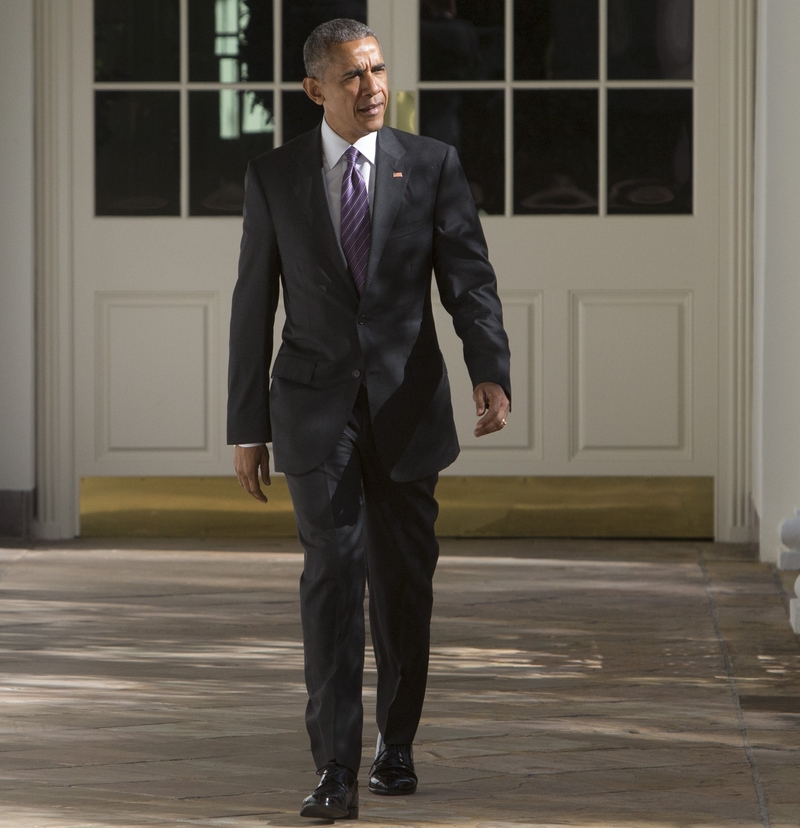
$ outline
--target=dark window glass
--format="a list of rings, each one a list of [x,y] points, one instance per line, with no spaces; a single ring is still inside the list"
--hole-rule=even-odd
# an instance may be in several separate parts
[[[608,90],[608,213],[656,213],[683,214],[692,212],[692,90],[659,89],[629,90]]]
[[[335,18],[348,18],[367,23],[367,0],[305,0],[301,2],[294,0],[283,0],[282,13],[283,17],[282,50],[282,69],[284,81],[301,81],[305,76],[302,53],[303,46],[308,36],[315,27],[322,23]]]
[[[99,82],[154,81],[179,81],[179,0],[95,0],[94,7],[95,80]]]
[[[420,79],[424,81],[435,80],[487,80],[504,79],[504,0],[420,0]]]
[[[514,66],[515,78],[519,80],[564,79],[598,79],[598,57],[599,17],[598,0],[516,0],[514,7]]]
[[[322,121],[323,109],[308,98],[304,91],[287,91],[282,93],[283,135],[283,143],[287,142],[293,138],[317,126]]]
[[[191,0],[189,7],[189,76],[192,81],[236,82],[241,81],[271,81],[273,77],[273,15],[272,0]]]
[[[609,0],[608,11],[608,79],[691,79],[693,72],[693,0]]]
[[[596,90],[515,90],[514,98],[514,214],[577,214],[598,212],[598,94]]]
[[[191,91],[189,97],[190,215],[241,215],[244,196],[243,183],[248,160],[272,148],[274,143],[273,92],[224,89],[219,91]]]
[[[480,211],[489,214],[502,214],[504,210],[504,93],[500,91],[436,91],[424,90],[420,93],[420,133],[454,145],[458,152],[476,205]]]
[[[180,215],[179,181],[180,169],[179,108],[179,93],[167,91],[95,91],[95,187],[97,215]]]

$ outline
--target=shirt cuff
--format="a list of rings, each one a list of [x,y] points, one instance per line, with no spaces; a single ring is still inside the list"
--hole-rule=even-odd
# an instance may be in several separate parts
[[[259,446],[265,445],[265,443],[261,442],[263,443],[251,443],[235,444],[238,446],[244,448],[258,447]]]

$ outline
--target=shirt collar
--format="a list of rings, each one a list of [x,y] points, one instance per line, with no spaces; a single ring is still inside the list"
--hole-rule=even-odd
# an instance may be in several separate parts
[[[330,170],[338,163],[345,152],[351,145],[331,128],[323,116],[321,128],[322,147],[325,161]],[[376,151],[377,131],[370,133],[356,141],[353,145],[371,164],[375,164]]]

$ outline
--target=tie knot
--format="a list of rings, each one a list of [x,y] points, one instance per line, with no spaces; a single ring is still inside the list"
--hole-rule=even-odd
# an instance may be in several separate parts
[[[356,162],[360,153],[354,146],[349,146],[345,153],[347,161],[348,168],[352,169]]]

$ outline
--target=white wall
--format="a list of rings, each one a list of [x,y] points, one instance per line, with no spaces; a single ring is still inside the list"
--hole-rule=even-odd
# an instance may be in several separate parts
[[[32,490],[35,482],[34,337],[34,195],[33,146],[34,81],[33,0],[15,0],[3,4],[0,32],[0,490]]]
[[[760,552],[763,561],[776,561],[780,546],[779,527],[800,505],[800,48],[800,0],[759,0],[758,27],[756,126],[755,302],[754,395],[754,498],[760,521]]]

